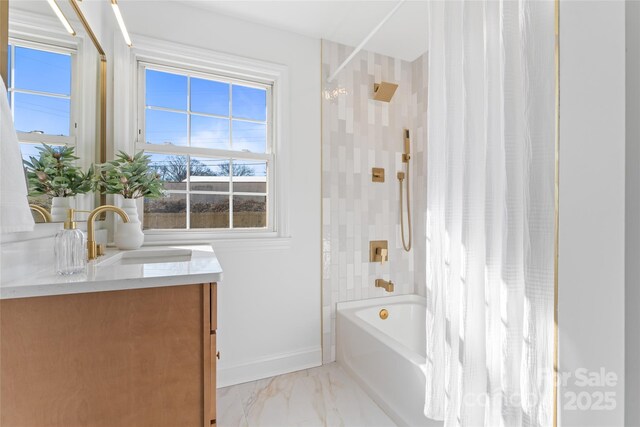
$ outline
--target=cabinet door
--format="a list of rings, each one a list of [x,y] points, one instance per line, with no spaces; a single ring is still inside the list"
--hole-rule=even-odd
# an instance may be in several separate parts
[[[4,300],[0,301],[0,426],[101,427],[155,427],[198,426],[203,419],[202,354],[210,354],[210,283],[203,284]],[[203,343],[203,329],[207,340]]]

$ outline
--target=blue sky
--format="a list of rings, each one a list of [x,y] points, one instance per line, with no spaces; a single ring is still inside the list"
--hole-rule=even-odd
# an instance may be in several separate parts
[[[71,55],[52,53],[20,47],[15,47],[15,62],[9,66],[15,69],[14,74],[9,76],[15,80],[14,88],[21,90],[43,92],[54,95],[70,96],[71,90]],[[27,93],[15,93],[14,121],[16,130],[25,132],[38,131],[54,135],[69,135],[70,100],[64,98]]]
[[[266,122],[266,91],[262,89],[191,77],[146,69],[146,138],[148,143],[157,144],[171,144],[181,146],[189,146],[187,109],[189,101],[191,109],[191,146],[222,149],[245,150],[257,153],[264,153],[266,149],[266,124],[252,121]],[[158,108],[176,110],[170,111],[154,109]]]

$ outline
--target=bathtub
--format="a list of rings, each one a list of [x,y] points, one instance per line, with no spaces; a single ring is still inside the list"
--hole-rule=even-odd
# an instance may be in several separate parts
[[[443,426],[442,422],[429,419],[423,413],[425,390],[425,299],[416,295],[403,295],[340,303],[337,304],[337,332],[336,355],[338,363],[348,372],[399,426]],[[384,308],[389,313],[386,319],[381,319],[380,312]]]

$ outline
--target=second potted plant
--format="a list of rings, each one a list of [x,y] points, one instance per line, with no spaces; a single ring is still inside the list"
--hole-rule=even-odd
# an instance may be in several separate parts
[[[121,151],[116,155],[116,159],[96,166],[94,185],[96,190],[104,193],[122,196],[122,208],[129,217],[129,223],[118,223],[114,239],[116,246],[120,249],[136,249],[143,245],[144,236],[136,205],[136,199],[144,197],[151,198],[158,198],[164,196],[164,184],[157,173],[150,166],[150,156],[146,155],[142,151],[132,156]]]

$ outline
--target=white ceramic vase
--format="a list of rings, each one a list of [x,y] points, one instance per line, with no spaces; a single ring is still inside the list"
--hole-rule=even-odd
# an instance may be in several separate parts
[[[130,199],[124,198],[122,200],[121,207],[127,214],[129,218],[129,223],[124,223],[118,216],[116,231],[114,237],[114,242],[117,248],[123,250],[130,250],[140,248],[144,242],[144,234],[142,231],[142,225],[139,219],[137,207],[135,199]]]
[[[62,222],[66,221],[69,207],[71,208],[70,198],[66,197],[52,197],[51,212],[52,222]]]

